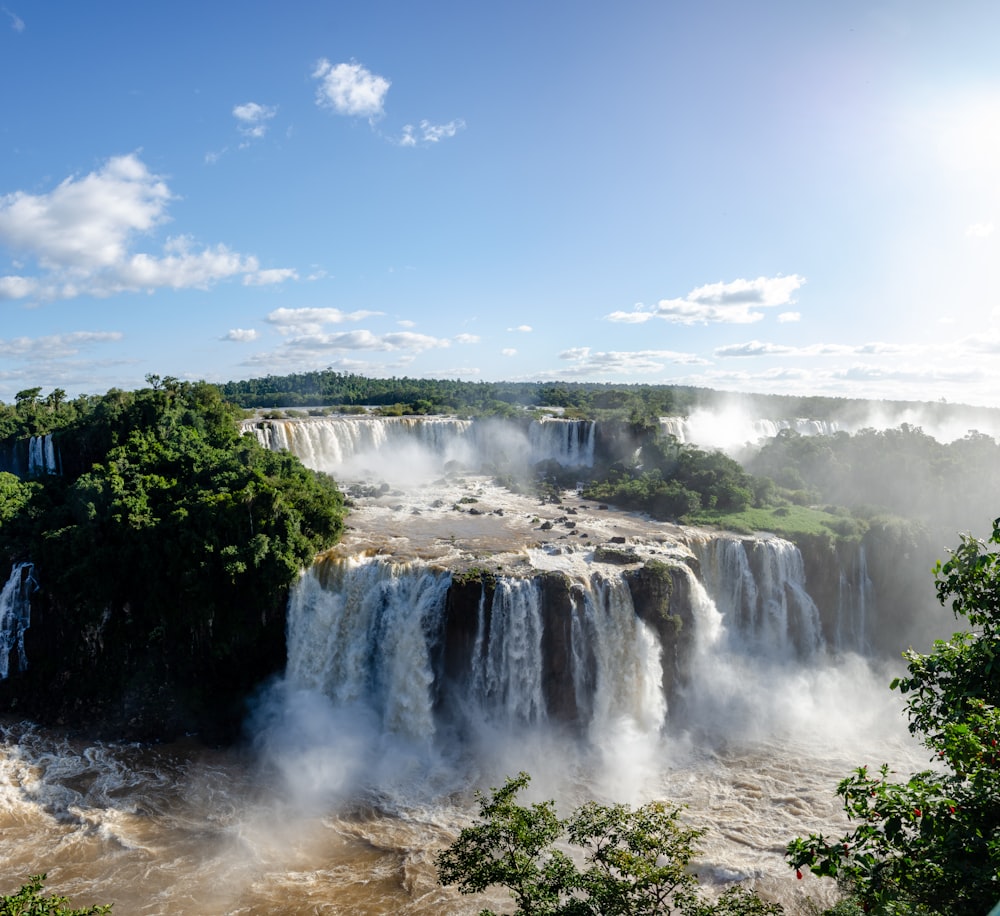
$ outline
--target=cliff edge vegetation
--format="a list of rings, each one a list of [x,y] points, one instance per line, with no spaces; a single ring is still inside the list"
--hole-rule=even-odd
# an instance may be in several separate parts
[[[26,669],[12,657],[11,677],[0,683],[0,707],[70,727],[90,727],[119,736],[164,737],[185,731],[232,732],[242,719],[242,699],[262,680],[285,664],[284,611],[289,586],[318,551],[336,542],[343,528],[344,502],[333,478],[308,470],[291,454],[270,452],[238,431],[239,410],[223,400],[215,386],[150,377],[150,388],[58,403],[36,397],[21,399],[14,409],[24,421],[1,446],[8,454],[25,444],[25,435],[51,435],[60,473],[38,467],[27,479],[0,472],[0,556],[9,564],[31,562],[38,589],[31,599],[31,626],[25,633]]]

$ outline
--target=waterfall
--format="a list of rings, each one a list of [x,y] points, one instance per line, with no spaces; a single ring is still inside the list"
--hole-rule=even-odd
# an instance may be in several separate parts
[[[540,722],[547,718],[547,709],[542,690],[542,628],[540,588],[537,579],[514,579],[503,577],[496,580],[492,601],[487,614],[485,588],[480,603],[476,638],[473,653],[471,677],[471,695],[484,715],[491,720],[510,725]]]
[[[33,564],[25,562],[14,566],[10,575],[0,594],[0,680],[9,677],[11,652],[16,649],[19,670],[25,670],[28,664],[24,644],[24,634],[30,625],[30,596],[38,587],[33,575],[34,569]]]
[[[485,466],[517,466],[551,459],[566,467],[588,467],[593,465],[597,425],[592,421],[546,418],[523,423],[493,418],[486,420],[465,420],[454,417],[383,417],[344,415],[321,418],[245,421],[241,428],[270,450],[289,450],[311,469],[340,474],[371,476],[372,471],[394,477],[402,470],[420,466],[430,475],[439,474],[450,461],[475,469]]]
[[[441,704],[462,719],[508,729],[544,725],[554,716],[573,716],[595,736],[624,720],[642,734],[657,734],[666,719],[661,646],[654,630],[637,616],[627,582],[619,573],[575,578],[555,600],[546,594],[542,576],[498,576],[482,583],[477,603],[452,612],[460,618],[450,624],[446,621],[451,574],[420,562],[394,563],[380,557],[322,558],[297,582],[289,603],[287,681],[294,687],[320,692],[337,706],[361,705],[374,710],[386,732],[427,739],[436,732],[435,714]],[[576,706],[561,707],[557,698],[564,691],[576,695]],[[565,684],[551,683],[554,668],[564,672]]]
[[[739,638],[754,650],[776,658],[811,655],[824,647],[819,611],[806,589],[802,557],[795,545],[780,538],[743,538],[720,536],[693,540],[691,545],[699,557],[706,587],[729,626],[730,638]]]
[[[793,430],[803,436],[828,436],[840,430],[837,421],[817,420],[805,418],[777,419],[752,419],[729,412],[718,414],[712,411],[696,411],[689,417],[667,416],[658,418],[661,434],[674,436],[679,442],[692,444],[706,448],[731,448],[775,437],[782,430]]]
[[[54,441],[52,435],[32,436],[28,444],[28,477],[59,473]]]
[[[430,738],[435,730],[433,714],[435,677],[431,654],[439,636],[450,573],[418,563],[394,563],[382,558],[363,557],[344,560],[324,558],[304,573],[291,595],[288,614],[288,656],[287,677],[292,686],[318,690],[339,706],[370,705],[388,732],[414,738]]]
[[[438,457],[441,462],[467,459],[470,453],[470,421],[447,417],[378,417],[345,415],[336,417],[284,420],[245,421],[242,430],[253,434],[263,446],[272,450],[288,450],[310,468],[329,472],[341,469],[344,465],[385,449],[396,451],[405,446],[420,448]]]
[[[596,423],[593,421],[546,418],[539,421],[534,421],[528,429],[533,461],[554,460],[566,467],[592,467],[594,462],[594,455]]]
[[[591,734],[601,734],[622,721],[633,723],[641,733],[656,734],[666,721],[667,707],[662,687],[661,647],[655,633],[636,614],[628,586],[620,576],[609,578],[594,576],[590,587],[584,591],[583,611],[586,625],[572,631],[575,639],[587,632],[592,641],[590,647],[573,645],[573,658],[583,657],[588,650],[593,653],[595,665],[592,707]]]
[[[837,597],[837,612],[834,638],[836,651],[852,651],[867,655],[871,649],[869,626],[875,603],[875,590],[868,573],[865,545],[859,543],[854,562],[847,568],[841,568],[839,573]]]

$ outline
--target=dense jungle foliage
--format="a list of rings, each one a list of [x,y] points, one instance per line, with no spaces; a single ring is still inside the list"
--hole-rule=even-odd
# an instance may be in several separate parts
[[[336,542],[343,528],[344,501],[332,478],[307,470],[293,455],[271,452],[238,431],[239,410],[224,402],[215,386],[150,377],[151,388],[71,401],[39,398],[36,391],[18,399],[14,409],[21,426],[0,446],[12,465],[26,433],[52,433],[62,472],[23,479],[0,472],[0,554],[7,564],[31,560],[40,589],[29,637],[67,643],[77,652],[89,641],[96,658],[65,659],[66,650],[33,653],[27,677],[42,692],[76,664],[93,670],[75,686],[75,703],[90,700],[97,709],[117,701],[129,684],[140,693],[158,682],[178,686],[178,715],[198,717],[235,699],[284,662],[283,610],[289,585],[316,552]]]

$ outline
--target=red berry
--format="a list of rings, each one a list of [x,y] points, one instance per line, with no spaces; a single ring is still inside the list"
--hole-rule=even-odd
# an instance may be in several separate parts
[[[914,808],[914,812],[917,817],[921,817],[921,809],[919,808]]]
[[[796,878],[800,880],[804,877],[800,869],[796,869]]]

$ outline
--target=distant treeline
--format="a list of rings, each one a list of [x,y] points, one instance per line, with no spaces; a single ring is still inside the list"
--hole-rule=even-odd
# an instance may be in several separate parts
[[[229,382],[218,386],[224,398],[246,409],[333,406],[364,406],[396,407],[413,414],[459,413],[470,414],[503,414],[527,407],[557,407],[573,415],[595,417],[608,412],[643,423],[659,416],[685,416],[697,409],[739,409],[756,419],[784,419],[802,417],[858,425],[878,410],[897,415],[908,409],[918,410],[928,421],[967,418],[972,429],[990,414],[995,425],[1000,425],[1000,411],[938,402],[875,401],[834,397],[739,394],[687,386],[580,382],[497,382],[412,378],[373,378],[331,369]]]

